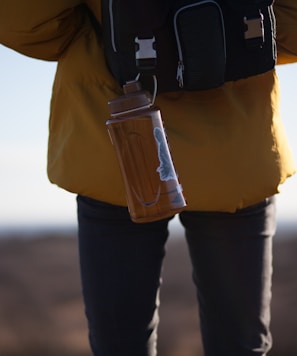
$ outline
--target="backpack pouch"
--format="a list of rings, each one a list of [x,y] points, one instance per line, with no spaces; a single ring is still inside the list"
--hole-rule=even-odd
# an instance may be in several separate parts
[[[223,18],[221,10],[219,6],[216,2],[209,0],[203,1],[193,1],[183,2],[179,7],[175,9],[173,19],[176,42],[178,53],[177,74],[176,78],[181,89],[192,90],[201,90],[213,88],[222,85],[224,81],[226,58],[225,35]]]

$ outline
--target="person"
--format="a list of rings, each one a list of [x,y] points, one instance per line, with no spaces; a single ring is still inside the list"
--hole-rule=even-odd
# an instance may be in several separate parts
[[[165,256],[169,218],[141,224],[132,222],[126,204],[125,191],[114,151],[105,124],[109,116],[107,102],[122,94],[122,89],[107,67],[102,44],[87,13],[90,9],[100,24],[101,20],[100,0],[60,0],[40,1],[1,0],[0,5],[0,43],[28,56],[58,63],[53,87],[49,128],[48,163],[48,175],[51,182],[77,195],[78,213],[78,241],[83,295],[89,332],[90,347],[95,356],[156,356],[159,300],[163,260]],[[260,74],[237,80],[228,81],[221,86],[210,90],[167,92],[157,95],[156,104],[161,108],[174,161],[187,201],[187,208],[178,215],[185,230],[186,239],[193,270],[193,279],[197,293],[204,351],[206,356],[265,355],[271,349],[270,312],[272,264],[272,239],[276,229],[275,214],[275,198],[279,185],[295,172],[294,162],[287,142],[279,111],[279,88],[275,67]],[[277,22],[277,64],[296,62],[297,58],[297,3],[293,0],[276,0],[273,6]]]

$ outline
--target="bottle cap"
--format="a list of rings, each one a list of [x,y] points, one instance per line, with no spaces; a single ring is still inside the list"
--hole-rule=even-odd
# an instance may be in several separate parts
[[[130,113],[142,109],[149,108],[152,104],[152,98],[150,93],[146,91],[142,90],[141,83],[136,80],[134,81],[128,81],[123,87],[124,95],[110,101],[108,103],[111,116],[117,116]]]

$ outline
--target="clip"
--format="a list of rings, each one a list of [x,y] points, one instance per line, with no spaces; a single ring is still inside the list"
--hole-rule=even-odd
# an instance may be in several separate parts
[[[249,17],[251,18],[246,17],[242,18],[245,25],[244,37],[247,42],[249,47],[262,47],[263,44],[265,39],[264,36],[264,27],[263,22],[264,18],[263,14],[259,11],[259,15],[255,17]]]
[[[135,55],[137,67],[141,70],[151,70],[156,68],[157,57],[157,53],[155,47],[155,37],[142,39],[138,37],[135,38],[136,50]]]

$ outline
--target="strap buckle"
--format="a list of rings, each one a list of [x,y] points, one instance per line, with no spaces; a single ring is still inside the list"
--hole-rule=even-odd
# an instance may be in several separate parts
[[[244,25],[244,37],[246,41],[247,46],[250,48],[258,48],[263,46],[265,40],[264,31],[264,23],[263,25],[264,18],[263,14],[259,10],[258,14],[255,15],[250,17],[245,16],[243,19]]]
[[[137,68],[141,71],[149,71],[154,70],[156,69],[157,61],[157,53],[155,47],[155,38],[154,36],[150,38],[141,38],[137,37],[135,38],[136,52],[135,51],[136,64]]]

